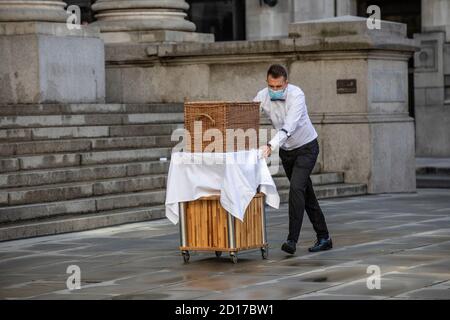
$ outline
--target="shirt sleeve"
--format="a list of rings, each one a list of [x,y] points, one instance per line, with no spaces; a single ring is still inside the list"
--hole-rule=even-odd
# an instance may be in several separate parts
[[[253,100],[253,102],[260,102],[259,107],[259,112],[261,116],[263,114],[262,101],[261,95],[259,91]]]
[[[305,101],[305,95],[301,92],[294,96],[290,101],[286,101],[287,105],[287,113],[285,118],[283,127],[280,129],[270,141],[269,143],[271,146],[272,151],[277,148],[284,144],[284,143],[292,134],[295,130],[299,124],[306,108]]]

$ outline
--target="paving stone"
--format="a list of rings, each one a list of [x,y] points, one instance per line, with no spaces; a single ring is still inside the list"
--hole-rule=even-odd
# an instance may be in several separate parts
[[[426,287],[442,281],[441,278],[434,276],[425,276],[417,277],[416,275],[398,272],[384,275],[381,276],[380,289],[369,289],[367,286],[367,278],[351,282],[323,290],[326,293],[350,295],[360,295],[362,299],[365,296],[396,296],[403,292],[406,292]]]
[[[213,252],[191,252],[190,263],[184,263],[180,253],[178,227],[165,220],[144,222],[82,232],[9,241],[0,243],[0,298],[5,299],[260,299],[293,299],[308,300],[347,299],[450,299],[450,229],[447,223],[450,191],[419,189],[418,193],[368,196],[338,199],[321,200],[334,243],[334,250],[311,254],[306,249],[313,243],[315,235],[306,215],[295,255],[286,254],[279,249],[286,237],[288,226],[287,205],[282,205],[279,210],[268,210],[267,229],[269,244],[269,258],[263,261],[259,249],[238,252],[238,264],[231,263],[226,253],[217,259]],[[67,290],[67,267],[73,264],[80,266],[82,288],[78,290]],[[367,285],[367,268],[372,265],[379,265],[381,273],[381,289],[368,290]]]

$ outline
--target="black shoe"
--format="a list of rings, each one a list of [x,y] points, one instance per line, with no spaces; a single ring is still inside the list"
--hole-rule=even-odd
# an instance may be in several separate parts
[[[318,239],[314,245],[315,246],[308,248],[309,252],[316,252],[321,251],[328,250],[332,248],[332,241],[330,237],[326,238],[328,239],[321,238],[323,239]]]
[[[296,242],[292,240],[288,240],[282,245],[281,249],[286,252],[290,254],[294,254],[296,250]]]

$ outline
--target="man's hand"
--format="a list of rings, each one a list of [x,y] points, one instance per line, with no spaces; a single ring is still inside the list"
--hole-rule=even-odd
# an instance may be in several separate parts
[[[265,158],[269,157],[271,155],[271,151],[272,151],[269,145],[265,145],[261,147],[260,148],[261,152],[262,150],[262,156]]]

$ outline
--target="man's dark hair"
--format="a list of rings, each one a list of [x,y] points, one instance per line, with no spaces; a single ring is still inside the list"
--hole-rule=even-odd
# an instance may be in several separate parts
[[[287,72],[285,67],[279,64],[274,64],[270,66],[267,72],[267,78],[269,75],[274,78],[278,78],[282,76],[285,78],[283,79],[287,79]]]

